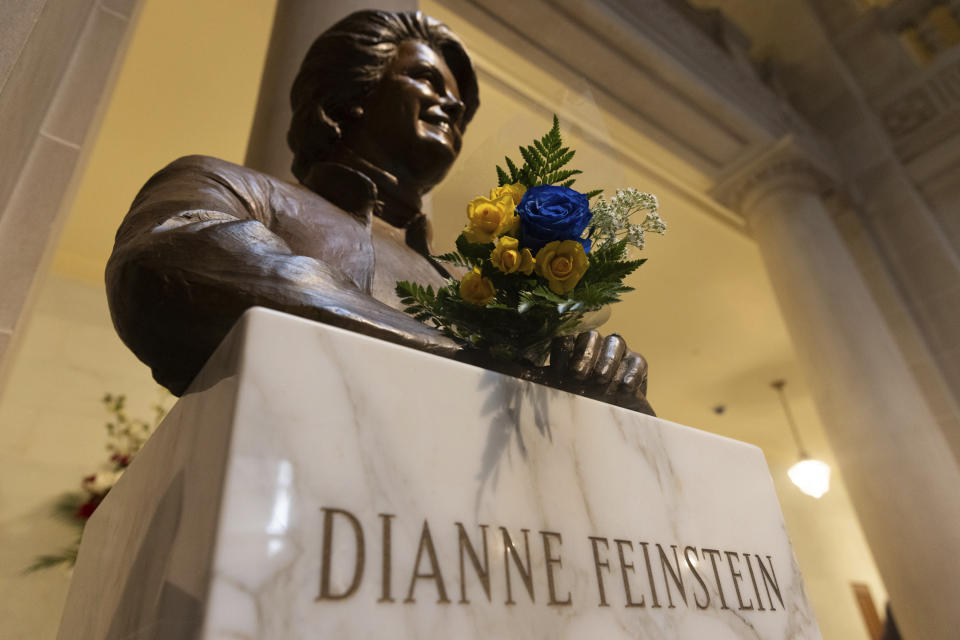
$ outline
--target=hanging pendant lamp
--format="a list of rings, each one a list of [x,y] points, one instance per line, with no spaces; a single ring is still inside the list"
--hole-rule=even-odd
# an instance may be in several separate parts
[[[800,460],[789,469],[787,473],[792,482],[804,493],[818,499],[824,495],[829,489],[830,473],[830,467],[824,462],[810,457],[803,444],[784,393],[785,380],[780,379],[772,382],[771,386],[777,391],[793,438],[798,449]]]

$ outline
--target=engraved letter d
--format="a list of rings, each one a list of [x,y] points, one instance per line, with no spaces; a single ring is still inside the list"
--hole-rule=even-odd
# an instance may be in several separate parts
[[[364,569],[365,557],[364,538],[361,525],[354,515],[345,510],[329,508],[323,508],[324,515],[321,568],[321,579],[319,600],[343,600],[354,594],[361,584]],[[344,516],[352,526],[356,545],[356,551],[352,581],[347,589],[343,592],[338,594],[332,592],[330,583],[332,562],[333,528],[334,515]]]

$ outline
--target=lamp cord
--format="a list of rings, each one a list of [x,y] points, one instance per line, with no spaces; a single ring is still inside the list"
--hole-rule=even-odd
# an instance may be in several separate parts
[[[784,389],[786,383],[783,379],[774,381],[770,384],[777,392],[787,420],[788,425],[799,451],[801,459],[808,459],[809,455],[803,443],[785,396]]]

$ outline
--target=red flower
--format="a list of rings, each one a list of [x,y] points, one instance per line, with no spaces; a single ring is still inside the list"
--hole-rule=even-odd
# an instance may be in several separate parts
[[[99,505],[102,500],[102,496],[93,496],[81,505],[74,514],[78,519],[85,520],[91,516]]]
[[[131,458],[129,454],[114,453],[110,458],[111,461],[115,463],[122,468],[126,468],[130,464]]]

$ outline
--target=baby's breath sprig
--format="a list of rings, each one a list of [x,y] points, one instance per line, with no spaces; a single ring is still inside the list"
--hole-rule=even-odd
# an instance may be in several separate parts
[[[591,223],[593,230],[591,238],[597,247],[605,246],[625,239],[627,244],[640,249],[644,247],[646,231],[663,235],[667,227],[659,214],[659,204],[656,196],[633,188],[618,189],[613,198],[608,201],[601,195],[594,202],[591,207],[592,218]],[[645,215],[639,224],[633,223],[631,219],[641,212]]]

